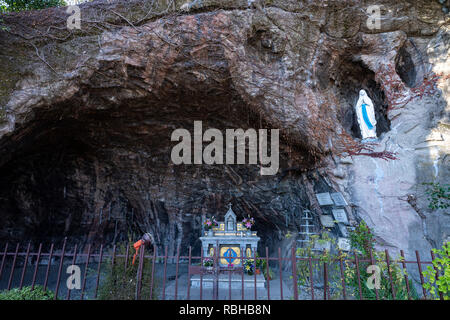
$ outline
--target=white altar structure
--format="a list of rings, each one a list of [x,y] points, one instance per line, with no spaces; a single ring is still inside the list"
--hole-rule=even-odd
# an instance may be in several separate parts
[[[241,223],[236,221],[236,216],[230,205],[228,210],[225,216],[224,221],[218,222],[218,226],[207,232],[200,238],[204,257],[213,257],[217,249],[219,258],[218,262],[220,267],[235,266],[241,266],[242,262],[240,258],[241,256],[251,258],[253,258],[257,250],[257,246],[260,239],[257,235],[257,232],[248,230]]]

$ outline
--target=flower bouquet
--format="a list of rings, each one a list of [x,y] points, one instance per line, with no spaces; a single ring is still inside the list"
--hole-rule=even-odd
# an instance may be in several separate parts
[[[214,217],[210,218],[207,218],[204,222],[203,224],[206,231],[211,230],[215,227],[219,226],[218,225],[218,224]]]
[[[215,264],[214,263],[212,258],[205,258],[203,261],[203,266],[207,267],[211,267]]]
[[[245,260],[243,266],[245,274],[246,272],[249,275],[253,275],[255,270],[255,267],[253,259],[247,259],[249,260]]]
[[[242,222],[242,223],[249,231],[251,228],[255,223],[254,218],[253,218],[247,217],[249,218],[244,218]]]

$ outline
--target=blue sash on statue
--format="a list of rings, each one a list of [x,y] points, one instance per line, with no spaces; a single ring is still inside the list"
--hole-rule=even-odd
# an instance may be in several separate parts
[[[374,127],[373,126],[370,121],[368,117],[366,108],[367,104],[363,103],[362,106],[362,113],[364,121],[366,124],[369,130],[370,130]]]

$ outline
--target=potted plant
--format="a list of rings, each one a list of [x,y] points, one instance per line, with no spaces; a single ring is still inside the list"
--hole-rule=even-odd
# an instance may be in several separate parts
[[[243,226],[247,228],[247,236],[250,236],[251,234],[251,229],[252,227],[255,223],[254,218],[250,218],[249,215],[246,219],[245,217],[242,222]]]
[[[253,275],[254,273],[255,267],[253,259],[247,259],[246,261],[245,259],[243,266],[245,274],[246,272],[249,275]]]
[[[208,233],[208,236],[213,236],[213,228],[218,226],[218,224],[214,217],[214,216],[211,218],[207,218],[204,222],[203,224],[205,229]]]
[[[212,258],[205,258],[203,261],[203,266],[207,268],[207,270],[212,270],[214,265],[214,262]]]

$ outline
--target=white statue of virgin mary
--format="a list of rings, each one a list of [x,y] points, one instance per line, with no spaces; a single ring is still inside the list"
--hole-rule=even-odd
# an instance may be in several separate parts
[[[376,126],[377,122],[375,116],[374,107],[372,102],[365,90],[360,90],[359,97],[356,106],[356,113],[358,122],[363,140],[368,139],[377,139],[376,130]]]

